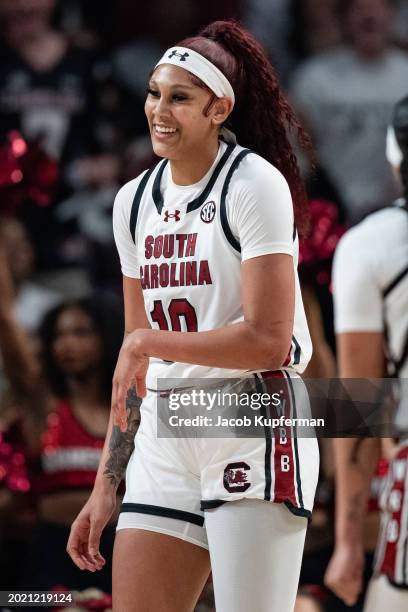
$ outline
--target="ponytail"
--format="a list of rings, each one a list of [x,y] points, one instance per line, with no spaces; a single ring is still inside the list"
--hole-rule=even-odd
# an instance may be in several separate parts
[[[301,233],[307,223],[307,197],[294,152],[288,137],[288,132],[295,132],[302,147],[311,151],[311,141],[300,125],[280,88],[278,78],[261,45],[251,34],[234,21],[216,21],[202,29],[197,37],[185,39],[179,45],[192,49],[204,56],[221,70],[231,83],[235,93],[236,103],[227,124],[235,133],[239,144],[256,152],[276,167],[285,176],[290,188],[294,205],[296,225]]]

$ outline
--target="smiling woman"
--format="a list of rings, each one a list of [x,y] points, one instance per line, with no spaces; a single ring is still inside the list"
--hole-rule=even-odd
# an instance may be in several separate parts
[[[157,399],[161,381],[173,387],[194,387],[193,379],[249,377],[258,388],[266,376],[280,379],[287,393],[287,407],[297,412],[291,380],[299,377],[310,357],[311,347],[297,276],[298,228],[302,225],[304,190],[285,127],[297,129],[303,143],[308,143],[280,89],[274,72],[258,42],[235,22],[217,22],[165,52],[151,73],[145,106],[154,152],[164,159],[119,190],[114,206],[113,225],[123,273],[126,333],[114,375],[110,427],[92,495],[73,525],[67,549],[77,566],[94,572],[104,566],[99,550],[99,536],[110,515],[104,508],[116,493],[111,476],[119,441],[129,435],[132,413],[124,406],[128,389],[135,382],[141,404],[141,424],[126,471],[126,493],[119,518],[114,555],[113,586],[114,609],[132,612],[154,610],[191,612],[212,568],[217,609],[223,612],[290,612],[294,605],[307,522],[312,508],[318,469],[317,440],[301,440],[282,432],[277,439],[269,425],[262,428],[262,438],[200,439],[200,429],[194,439],[158,439],[156,431]]]
[[[216,156],[218,145],[218,130],[232,110],[232,100],[228,98],[217,99],[213,93],[204,88],[192,84],[189,72],[178,66],[163,64],[157,67],[150,81],[145,108],[151,135],[153,148],[156,155],[172,160],[172,173],[175,183],[179,185],[191,185],[201,179]],[[189,165],[187,176],[185,173],[185,165],[183,161],[187,155],[191,155],[193,163]],[[208,119],[209,111],[213,111],[213,122]],[[201,149],[202,155],[196,156],[197,147]]]

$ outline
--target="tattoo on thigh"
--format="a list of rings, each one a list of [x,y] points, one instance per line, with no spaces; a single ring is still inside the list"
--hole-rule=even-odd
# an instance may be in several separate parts
[[[112,432],[109,444],[109,456],[106,464],[104,474],[116,488],[119,484],[125,472],[126,467],[134,447],[134,438],[140,423],[140,409],[141,399],[137,397],[136,392],[134,387],[129,389],[126,402],[128,427],[126,431],[122,432],[118,426],[113,425]]]

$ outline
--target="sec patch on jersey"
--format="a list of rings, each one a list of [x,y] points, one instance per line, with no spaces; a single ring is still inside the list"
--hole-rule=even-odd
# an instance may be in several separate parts
[[[201,210],[200,215],[201,220],[205,223],[210,223],[214,220],[216,212],[216,205],[214,201],[210,201],[205,204],[204,205]]]

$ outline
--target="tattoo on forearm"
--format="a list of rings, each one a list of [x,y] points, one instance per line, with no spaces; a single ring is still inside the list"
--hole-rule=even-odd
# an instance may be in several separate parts
[[[134,438],[140,423],[140,408],[141,400],[137,396],[134,386],[128,392],[126,403],[128,422],[128,426],[126,431],[122,432],[118,426],[113,425],[111,437],[109,444],[109,456],[106,464],[104,474],[110,481],[117,488],[125,472],[126,467],[134,448]]]

